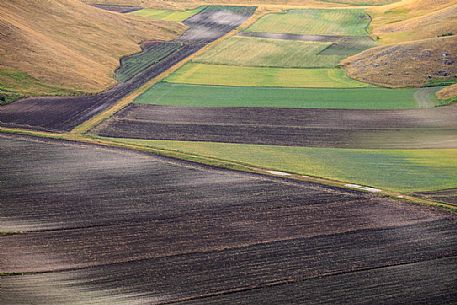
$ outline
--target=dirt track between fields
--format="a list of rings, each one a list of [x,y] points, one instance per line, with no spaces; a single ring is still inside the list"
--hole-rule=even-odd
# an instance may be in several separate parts
[[[99,135],[111,137],[165,140],[202,141],[299,146],[373,148],[379,147],[390,148],[400,147],[407,148],[451,148],[457,145],[455,133],[457,129],[457,109],[455,105],[432,109],[394,110],[351,110],[305,109],[255,108],[197,108],[132,104],[112,118],[104,122],[93,131]],[[383,134],[382,144],[369,140],[373,137],[378,137]],[[420,133],[429,135],[426,137],[418,137]]]
[[[199,50],[207,44],[224,35],[238,26],[255,11],[251,8],[245,8],[247,10],[237,13],[230,12],[224,15],[224,9],[218,10],[203,11],[183,22],[190,28],[181,36],[175,40],[185,45],[158,63],[151,66],[127,82],[118,84],[111,89],[96,95],[72,97],[48,97],[28,98],[0,107],[0,125],[5,127],[22,128],[28,128],[40,130],[61,132],[68,131],[109,107],[148,81]],[[221,20],[215,19],[213,15],[219,16]]]
[[[383,304],[414,303],[425,300],[442,303],[455,298],[457,242],[455,216],[433,208],[397,202],[367,194],[309,183],[295,182],[255,175],[221,170],[134,152],[66,142],[0,135],[0,181],[2,189],[0,193],[0,230],[24,231],[23,234],[0,236],[0,272],[26,272],[26,274],[0,277],[2,304],[30,304],[30,299],[40,305],[55,304],[162,304],[181,301],[185,304],[242,304],[247,300],[249,304],[316,304],[337,302],[350,304],[377,303],[381,299]]]

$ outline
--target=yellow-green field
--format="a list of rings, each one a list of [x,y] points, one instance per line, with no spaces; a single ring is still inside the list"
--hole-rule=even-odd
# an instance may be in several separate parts
[[[232,37],[206,52],[202,55],[196,58],[194,62],[225,65],[254,66],[268,67],[303,68],[312,68],[335,67],[346,55],[321,55],[319,54],[333,44],[329,42],[310,42],[295,40],[272,39],[245,37]]]
[[[145,140],[123,139],[112,139],[115,141],[183,152],[191,154],[231,161],[263,168],[350,182],[371,186],[393,191],[410,192],[429,191],[457,187],[457,149],[428,149],[406,150],[382,150],[326,148],[297,147],[199,142]]]
[[[285,12],[270,14],[263,17],[246,30],[252,32],[284,33],[295,34],[335,35],[358,36],[368,36],[367,29],[370,19],[368,15],[363,10],[353,9],[305,9],[303,10],[290,10]]]
[[[147,8],[137,11],[131,12],[130,14],[138,16],[150,18],[159,20],[179,22],[183,21],[188,18],[202,11],[206,7],[202,6],[195,9],[179,11],[177,10],[169,10],[157,9]]]
[[[332,69],[304,69],[257,67],[245,67],[221,65],[213,65],[194,63],[189,63],[184,66],[166,79],[167,82],[189,84],[232,86],[252,86],[275,87],[323,88],[345,88],[368,87],[371,85],[350,79],[343,70],[334,68]]]

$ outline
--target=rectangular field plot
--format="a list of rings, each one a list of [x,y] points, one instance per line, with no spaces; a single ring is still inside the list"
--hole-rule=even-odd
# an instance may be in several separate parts
[[[281,13],[273,13],[265,16],[260,19],[245,31],[252,32],[286,33],[295,34],[333,35],[350,36],[368,36],[367,29],[370,19],[368,15],[363,10],[345,9],[306,9],[302,10],[291,10]]]
[[[298,68],[328,68],[337,66],[339,62],[347,56],[343,51],[341,54],[325,54],[321,55],[326,49],[331,47],[333,43],[327,42],[308,42],[297,40],[265,39],[263,38],[238,37],[232,37],[206,52],[192,61],[197,62],[211,64],[248,66],[271,67]]]
[[[322,108],[345,109],[397,109],[416,108],[420,105],[415,98],[416,89],[409,88],[399,89],[373,88],[338,89],[290,88],[244,87],[191,85],[161,82],[147,90],[135,100],[136,103],[175,106],[200,107],[266,107],[289,108]],[[432,95],[430,99],[432,103],[439,103]]]
[[[393,150],[377,150],[355,149],[297,147],[199,142],[171,141],[126,140],[118,140],[159,148],[173,150],[247,164],[275,170],[357,183],[400,192],[419,192],[457,187],[457,149]]]
[[[371,85],[350,79],[343,70],[335,68],[331,69],[305,69],[283,68],[255,67],[247,67],[220,65],[213,65],[194,63],[189,63],[164,80],[167,82],[189,84],[231,86],[251,86],[274,87],[329,88],[344,88],[371,87]]]
[[[197,141],[292,146],[377,149],[402,149],[457,148],[457,113],[447,108],[400,110],[372,110],[273,108],[246,107],[242,108],[207,108],[148,105],[135,104],[127,107],[115,116],[99,125],[93,132],[99,135],[109,137],[157,140]]]
[[[206,7],[202,6],[195,9],[179,11],[177,10],[167,10],[147,8],[137,11],[130,13],[133,15],[155,19],[159,19],[159,20],[179,22],[183,21],[188,18],[202,11]]]

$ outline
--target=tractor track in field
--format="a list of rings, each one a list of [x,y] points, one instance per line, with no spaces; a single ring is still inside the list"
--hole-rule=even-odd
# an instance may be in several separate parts
[[[407,204],[365,193],[305,182],[296,182],[259,175],[218,169],[131,151],[72,142],[3,135],[0,139],[1,147],[0,180],[2,184],[0,218],[1,230],[17,230],[22,234],[0,236],[0,272],[11,275],[0,277],[2,289],[0,301],[6,305],[26,304],[31,298],[41,305],[61,304],[186,304],[239,304],[248,299],[249,303],[288,304],[323,303],[336,299],[357,305],[362,300],[374,302],[378,300],[411,302],[431,298],[444,301],[454,297],[455,265],[457,238],[454,233],[457,226],[455,215],[425,206]],[[377,289],[376,281],[382,281],[384,289]],[[405,293],[404,286],[415,293]]]

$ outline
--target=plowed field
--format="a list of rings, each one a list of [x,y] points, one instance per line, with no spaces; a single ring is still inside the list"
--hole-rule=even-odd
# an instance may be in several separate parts
[[[381,300],[385,303],[407,302],[416,303],[433,297],[434,302],[445,302],[455,297],[457,242],[455,217],[444,212],[360,193],[308,183],[291,182],[256,175],[219,170],[133,152],[65,142],[1,136],[0,193],[0,231],[23,231],[19,234],[0,236],[0,272],[23,272],[23,274],[6,274],[0,277],[2,304],[149,304],[165,304],[178,302],[193,304],[237,304],[246,300],[255,303],[315,304],[332,302],[356,304],[371,303]]]

